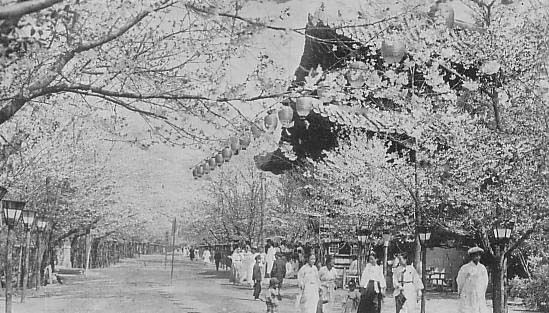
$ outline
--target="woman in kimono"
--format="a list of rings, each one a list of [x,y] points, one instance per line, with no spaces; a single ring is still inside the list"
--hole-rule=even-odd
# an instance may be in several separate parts
[[[408,264],[408,258],[406,254],[399,255],[399,265],[393,272],[394,297],[396,297],[401,293],[405,296],[405,301],[401,307],[397,301],[396,309],[396,313],[414,313],[417,306],[417,303],[421,297],[424,286],[419,275],[413,266]]]
[[[267,265],[267,269],[266,273],[270,276],[275,259],[275,255],[276,251],[273,245],[271,244],[269,244],[269,246],[267,250],[266,261]]]
[[[361,297],[358,309],[358,313],[381,313],[381,301],[386,288],[386,283],[382,267],[377,264],[377,260],[374,253],[372,251],[368,258],[368,262],[365,267],[360,278],[360,287],[362,288]]]
[[[310,255],[306,264],[302,266],[298,273],[298,283],[300,291],[297,301],[299,304],[300,313],[316,313],[319,297],[320,283],[318,270],[315,265],[316,259],[315,255]]]
[[[231,260],[231,271],[230,280],[233,284],[237,284],[240,280],[239,269],[240,271],[241,264],[242,262],[240,252],[240,248],[236,248],[233,252],[234,253],[230,256]]]
[[[334,308],[335,294],[334,292],[336,285],[337,272],[333,265],[332,259],[329,256],[326,260],[326,265],[320,268],[319,272],[319,276],[323,297],[324,299],[329,301],[324,305],[324,313],[334,313]]]

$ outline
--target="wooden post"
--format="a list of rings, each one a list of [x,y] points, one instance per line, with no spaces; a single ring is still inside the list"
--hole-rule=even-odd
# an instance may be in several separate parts
[[[172,253],[171,264],[171,268],[170,281],[174,280],[173,279],[173,271],[174,263],[175,245],[175,241],[176,223],[176,218],[174,218],[172,228]]]

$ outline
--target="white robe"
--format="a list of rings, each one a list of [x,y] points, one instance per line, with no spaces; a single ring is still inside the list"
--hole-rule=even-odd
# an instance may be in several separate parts
[[[318,270],[316,266],[311,266],[308,264],[304,264],[301,268],[298,273],[298,283],[300,290],[297,301],[299,305],[299,313],[316,313],[319,299],[319,295],[320,283]]]
[[[210,250],[205,250],[203,253],[203,259],[204,263],[208,264],[210,263],[210,259],[211,255],[209,251]]]
[[[488,283],[488,274],[485,266],[480,263],[476,264],[472,261],[460,267],[457,278],[458,290],[458,294],[460,295],[459,308],[459,313],[485,313],[487,310],[485,295]]]
[[[335,299],[335,292],[334,292],[336,285],[337,271],[334,267],[330,270],[324,265],[319,271],[319,277],[322,291],[323,299],[327,299],[329,301],[324,305],[323,313],[331,313],[335,311],[334,305]]]
[[[275,258],[276,249],[272,246],[268,249],[266,257],[267,269],[267,273],[271,273]]]
[[[401,291],[406,298],[406,300],[401,310],[402,313],[414,313],[416,309],[418,300],[418,294],[420,290],[424,289],[424,286],[419,275],[415,269],[412,265],[407,265],[406,267],[400,266],[394,269],[393,276],[393,284],[395,287],[394,292],[394,296],[397,296]]]

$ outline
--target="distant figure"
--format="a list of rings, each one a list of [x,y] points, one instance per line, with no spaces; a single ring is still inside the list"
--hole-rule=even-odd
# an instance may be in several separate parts
[[[189,256],[191,261],[194,261],[195,255],[195,250],[192,246],[189,251]]]
[[[372,250],[368,258],[368,262],[364,269],[360,279],[360,286],[363,288],[359,305],[358,313],[381,313],[381,300],[386,288],[386,283],[382,267],[377,264],[377,260]]]
[[[276,251],[274,246],[270,245],[269,246],[266,257],[267,269],[267,274],[270,275],[275,259],[275,255]]]
[[[330,256],[326,260],[326,265],[320,268],[319,273],[319,277],[323,294],[323,298],[325,306],[323,311],[326,313],[333,313],[335,310],[334,301],[335,303],[335,291],[337,275],[337,270],[333,266],[333,262]]]
[[[352,257],[352,262],[350,263],[349,270],[348,274],[351,275],[358,275],[359,273],[358,266],[358,262],[357,257],[358,256],[354,255]]]
[[[208,264],[210,264],[210,260],[211,254],[207,247],[202,254],[202,255],[204,263],[207,265]]]
[[[278,299],[282,301],[280,293],[284,277],[285,277],[286,273],[286,261],[284,257],[281,252],[276,252],[275,256],[276,258],[273,265],[271,273],[270,272],[271,277],[277,278],[278,286],[277,285],[278,295]]]
[[[262,278],[261,269],[261,257],[262,256],[258,255],[255,258],[255,264],[253,268],[253,272],[252,279],[254,283],[254,290],[253,295],[255,300],[259,300],[259,296],[261,292],[261,282]]]
[[[480,263],[481,255],[484,251],[484,250],[478,247],[474,247],[468,250],[471,261],[460,268],[457,278],[458,292],[460,298],[459,305],[459,313],[485,313],[487,308],[485,296],[488,283],[488,274],[485,266]]]
[[[402,310],[407,313],[415,312],[416,307],[422,293],[424,286],[419,275],[413,266],[408,264],[408,257],[406,253],[399,256],[399,266],[393,272],[393,278],[394,292],[395,300],[400,293],[405,297],[403,302],[395,301],[396,305],[396,311],[399,312]]]
[[[299,290],[297,302],[299,305],[299,313],[316,313],[319,303],[320,281],[317,267],[315,266],[316,258],[314,254],[307,258],[308,262],[302,266],[298,273],[298,282]]]
[[[351,280],[348,285],[349,289],[348,294],[347,292],[346,299],[344,305],[344,312],[342,313],[355,313],[357,312],[360,300],[360,293],[356,288],[356,282],[353,280]]]
[[[266,297],[267,313],[278,313],[279,300],[278,295],[279,297],[278,285],[279,287],[279,282],[277,278],[276,277],[272,277],[269,282],[269,288],[267,292]]]
[[[217,248],[214,254],[214,260],[216,268],[216,272],[217,270],[218,272],[221,259],[222,256],[220,251],[219,248]]]

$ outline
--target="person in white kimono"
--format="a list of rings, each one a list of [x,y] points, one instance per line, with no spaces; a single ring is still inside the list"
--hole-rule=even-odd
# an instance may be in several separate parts
[[[268,248],[266,257],[267,269],[266,273],[269,275],[270,275],[275,259],[276,250],[273,245],[270,244]]]
[[[298,284],[300,292],[298,293],[298,297],[296,302],[299,306],[299,313],[316,313],[319,300],[320,283],[318,270],[315,265],[316,261],[315,255],[310,255],[306,264],[302,266],[298,273]]]
[[[210,264],[210,259],[211,255],[209,250],[207,249],[209,248],[206,248],[202,255],[204,263],[207,265],[208,264]]]
[[[368,257],[368,262],[364,268],[360,278],[360,287],[362,288],[361,297],[358,308],[358,313],[381,313],[381,301],[386,288],[386,281],[383,272],[383,268],[377,264],[376,254],[372,250]]]
[[[393,275],[394,295],[395,297],[401,293],[405,296],[406,299],[401,308],[397,302],[396,313],[414,313],[416,309],[418,301],[420,300],[424,286],[418,273],[412,265],[408,265],[408,257],[405,253],[399,256],[399,266],[393,270]]]
[[[240,270],[242,263],[242,257],[240,252],[240,248],[236,248],[230,258],[231,258],[231,270],[230,281],[234,284],[236,284],[240,282]]]
[[[326,265],[320,268],[319,272],[319,276],[323,297],[323,298],[329,301],[324,305],[323,309],[323,313],[333,313],[335,310],[334,306],[335,298],[335,291],[337,275],[337,270],[333,266],[333,262],[329,256],[326,260]]]
[[[481,255],[484,251],[478,247],[474,247],[468,250],[471,261],[460,268],[457,278],[458,292],[460,298],[459,305],[459,313],[485,313],[487,310],[485,295],[488,283],[488,275],[486,267],[480,263]]]

